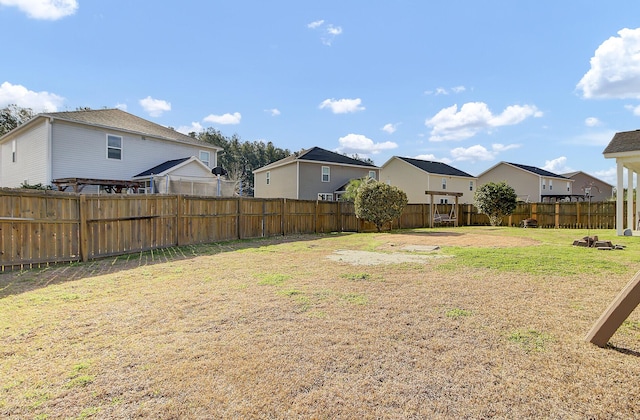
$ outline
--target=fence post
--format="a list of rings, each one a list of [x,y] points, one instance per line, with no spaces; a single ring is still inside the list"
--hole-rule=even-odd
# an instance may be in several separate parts
[[[342,206],[341,201],[337,201],[336,203],[337,207],[337,212],[336,210],[337,216],[337,230],[338,232],[342,232],[343,230],[342,221],[341,208]]]
[[[80,255],[83,262],[87,262],[89,258],[89,231],[87,219],[88,206],[87,202],[86,195],[82,194],[81,193],[79,201],[80,227],[79,225],[80,247]]]
[[[319,206],[319,202],[320,201],[316,200],[315,205],[314,225],[314,233],[318,234],[318,220]]]
[[[175,240],[176,246],[181,246],[181,233],[184,233],[184,227],[183,229],[181,223],[183,216],[184,212],[183,205],[183,201],[181,195],[177,194],[175,198],[176,200],[176,215],[175,236]]]
[[[287,215],[286,212],[287,200],[286,198],[282,198],[282,209],[281,214],[282,212],[281,227],[281,231],[283,236],[287,235],[286,234],[286,219]]]
[[[555,206],[555,228],[559,228],[560,214],[560,203],[556,201]]]
[[[242,231],[241,226],[242,214],[242,197],[238,197],[237,202],[237,210],[236,214],[237,220],[236,226],[237,232],[237,237],[238,239],[242,239]]]

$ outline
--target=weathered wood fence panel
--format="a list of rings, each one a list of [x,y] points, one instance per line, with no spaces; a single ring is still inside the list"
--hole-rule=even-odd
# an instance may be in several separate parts
[[[29,266],[51,262],[65,262],[77,260],[80,254],[79,245],[79,223],[77,198],[72,194],[53,195],[39,192],[23,191],[8,191],[2,193],[0,204],[0,266],[9,268]]]
[[[280,199],[226,198],[171,195],[85,195],[60,192],[0,189],[0,269],[91,259],[173,246],[280,235],[335,232],[376,232],[375,225],[356,218],[354,205],[350,203]],[[523,219],[535,218],[541,228],[580,228],[615,229],[616,202],[574,202],[570,203],[519,203],[513,214],[503,219],[503,226],[519,226]],[[429,226],[431,208],[429,204],[409,204],[400,218],[391,223],[392,228],[416,228]],[[459,226],[489,225],[488,216],[479,213],[472,204],[459,205],[456,214]],[[440,214],[450,214],[452,204],[438,204],[434,206]],[[439,229],[453,224],[439,224]]]

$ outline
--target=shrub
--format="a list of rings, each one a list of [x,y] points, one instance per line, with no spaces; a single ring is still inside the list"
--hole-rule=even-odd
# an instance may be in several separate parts
[[[474,197],[475,201],[475,205],[480,213],[486,214],[489,218],[491,226],[500,226],[503,217],[512,214],[517,205],[517,195],[514,189],[503,181],[498,183],[491,182],[483,185],[476,190]]]
[[[373,182],[362,183],[358,189],[355,201],[355,212],[357,217],[374,223],[379,233],[382,229],[382,227],[385,223],[390,222],[401,215],[408,202],[406,193],[396,187],[388,185],[382,182],[372,181]]]

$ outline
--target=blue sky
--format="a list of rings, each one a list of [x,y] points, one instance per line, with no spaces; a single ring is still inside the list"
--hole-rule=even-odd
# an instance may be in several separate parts
[[[294,151],[315,146],[371,158],[380,166],[394,155],[442,161],[476,176],[502,160],[535,166],[559,173],[582,170],[615,185],[615,162],[604,158],[601,153],[615,132],[640,129],[640,2],[633,0],[567,2],[541,0],[536,2],[502,1],[297,1],[180,1],[0,0],[0,27],[5,36],[0,63],[0,107],[14,103],[40,112],[74,110],[78,107],[117,108],[187,133],[213,127],[227,135],[238,134],[244,141],[264,140]]]

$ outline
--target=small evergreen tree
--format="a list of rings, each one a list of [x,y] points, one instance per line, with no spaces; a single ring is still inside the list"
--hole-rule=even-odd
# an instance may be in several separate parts
[[[358,189],[355,200],[355,212],[357,217],[371,222],[375,224],[378,232],[381,232],[383,225],[399,217],[402,213],[408,202],[406,193],[394,186],[391,186],[382,182],[372,181],[373,182],[362,183]]]
[[[474,196],[475,204],[479,212],[488,216],[491,226],[500,226],[503,217],[511,214],[515,211],[517,204],[517,196],[515,190],[503,181],[498,183],[491,182],[483,185],[477,189]]]

